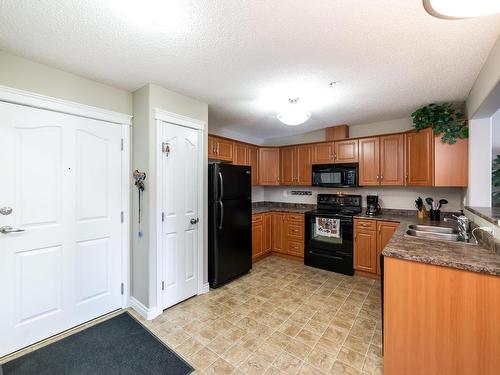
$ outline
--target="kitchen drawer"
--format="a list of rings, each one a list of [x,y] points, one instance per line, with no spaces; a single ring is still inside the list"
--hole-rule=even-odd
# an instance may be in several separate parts
[[[253,214],[252,217],[252,223],[255,223],[262,222],[263,218],[263,215],[260,213],[256,214]]]
[[[294,237],[299,239],[303,239],[304,237],[304,226],[301,224],[296,224],[288,222],[287,224],[286,235],[290,237]]]
[[[365,220],[355,219],[354,221],[354,225],[355,229],[362,230],[371,230],[375,231],[376,229],[376,220]]]
[[[288,213],[286,217],[287,219],[287,221],[298,222],[300,225],[300,223],[304,223],[304,215],[302,214],[294,214]]]
[[[287,239],[286,242],[286,250],[288,254],[293,255],[299,257],[303,257],[304,255],[304,242],[302,241],[298,241]]]

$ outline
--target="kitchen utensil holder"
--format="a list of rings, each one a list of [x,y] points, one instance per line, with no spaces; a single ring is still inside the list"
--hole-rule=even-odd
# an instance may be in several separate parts
[[[440,210],[435,210],[431,209],[430,212],[430,220],[433,221],[440,221]]]

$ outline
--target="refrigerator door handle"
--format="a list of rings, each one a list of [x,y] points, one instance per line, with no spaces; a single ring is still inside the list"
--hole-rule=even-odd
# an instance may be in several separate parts
[[[220,206],[220,216],[219,229],[220,231],[223,227],[224,211],[224,206],[222,201],[218,201],[218,202]]]
[[[219,178],[220,188],[219,193],[219,197],[218,199],[219,201],[222,200],[223,196],[223,177],[221,171],[218,172]]]

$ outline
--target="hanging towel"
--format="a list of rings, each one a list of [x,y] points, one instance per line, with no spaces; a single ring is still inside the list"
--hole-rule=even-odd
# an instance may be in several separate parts
[[[316,225],[315,232],[316,236],[321,236],[333,238],[340,238],[340,220],[332,218],[324,218],[316,217]]]

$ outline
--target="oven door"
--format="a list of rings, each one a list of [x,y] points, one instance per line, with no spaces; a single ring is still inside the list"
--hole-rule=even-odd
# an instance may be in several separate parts
[[[311,248],[320,249],[331,253],[335,253],[342,256],[352,256],[353,250],[353,221],[352,216],[348,216],[332,214],[322,214],[316,213],[306,216],[305,241],[306,246]],[[325,230],[317,226],[319,221],[321,226],[321,219],[332,219],[337,220],[338,228],[336,228],[332,231]]]
[[[305,245],[304,264],[310,266],[350,275],[354,275],[353,262],[353,221],[352,217],[339,215],[314,213],[315,214],[306,214]],[[332,232],[328,230],[328,222],[325,229],[325,223],[320,220],[326,218],[336,219]],[[317,219],[319,219],[320,228],[318,228],[318,223]]]

